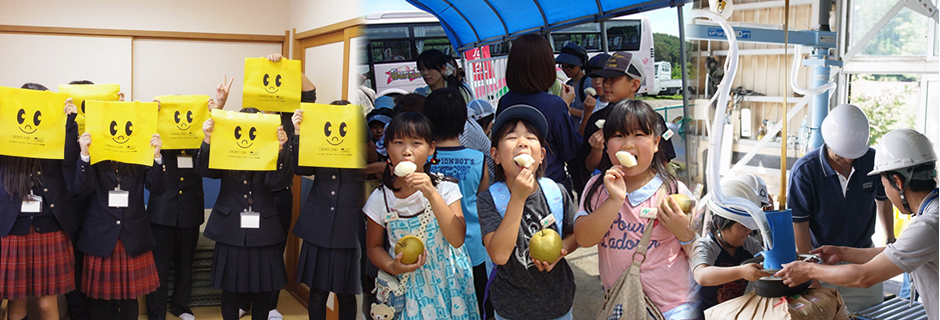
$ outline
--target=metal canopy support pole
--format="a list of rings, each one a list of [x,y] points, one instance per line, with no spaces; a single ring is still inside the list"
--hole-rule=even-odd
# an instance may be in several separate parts
[[[690,147],[688,125],[687,119],[690,119],[689,104],[688,98],[689,90],[687,71],[687,64],[688,58],[686,53],[684,27],[685,27],[683,15],[683,4],[680,2],[677,7],[677,12],[679,28],[680,45],[680,57],[682,84],[683,114],[682,120],[680,124],[684,134],[680,136],[685,145],[686,169],[684,175],[684,181],[687,186],[691,186],[691,175],[689,172]]]

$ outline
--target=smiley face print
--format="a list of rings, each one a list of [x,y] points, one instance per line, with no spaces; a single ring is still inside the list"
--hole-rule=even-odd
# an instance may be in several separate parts
[[[331,122],[327,121],[324,127],[324,131],[326,138],[327,142],[331,145],[336,146],[342,144],[347,133],[347,126],[346,122],[340,122],[338,128],[334,128]]]
[[[265,74],[263,78],[263,84],[266,92],[274,94],[274,93],[278,92],[282,82],[281,83],[282,78],[280,74],[277,74],[272,77],[270,74]]]
[[[27,112],[25,109],[21,108],[17,113],[17,121],[19,125],[19,129],[24,133],[28,134],[32,134],[37,131],[42,119],[42,113],[38,110],[32,113]]]
[[[193,110],[189,110],[182,114],[179,110],[174,112],[174,120],[176,124],[177,128],[183,131],[188,130],[192,126],[193,118]]]
[[[131,121],[127,121],[121,124],[114,120],[112,120],[109,127],[112,140],[119,144],[124,144],[129,141],[134,129]]]
[[[234,135],[236,139],[236,144],[240,147],[246,149],[252,146],[254,141],[257,137],[257,130],[255,127],[251,127],[248,129],[243,130],[241,126],[236,126],[234,131]],[[246,135],[244,131],[248,131]]]

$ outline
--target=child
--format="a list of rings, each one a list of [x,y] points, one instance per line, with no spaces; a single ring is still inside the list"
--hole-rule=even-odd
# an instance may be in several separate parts
[[[366,231],[366,243],[369,258],[380,270],[393,275],[411,274],[403,278],[405,302],[405,310],[400,310],[402,319],[479,319],[476,297],[472,289],[472,271],[469,258],[463,245],[466,234],[466,228],[460,202],[461,195],[457,185],[426,173],[431,167],[427,160],[435,151],[430,121],[420,113],[405,112],[392,119],[387,128],[385,138],[389,159],[383,178],[383,186],[375,190],[368,199],[363,210],[369,219]],[[407,235],[414,235],[422,238],[426,252],[420,255],[415,263],[407,264],[402,262],[403,254],[395,254],[392,250],[398,240]],[[392,176],[392,169],[405,160],[418,165],[415,171],[402,177]],[[383,242],[386,237],[392,248],[386,249]],[[425,230],[424,234],[418,233],[419,229]],[[422,218],[425,222],[422,228]]]
[[[495,109],[488,101],[480,99],[476,99],[467,104],[468,113],[468,117],[477,122],[477,124],[483,129],[485,136],[490,137],[492,126],[495,115]]]
[[[673,199],[656,204],[657,190],[664,188],[670,193],[680,192],[691,196],[688,189],[665,169],[662,152],[658,149],[660,136],[666,128],[660,124],[658,115],[645,101],[625,100],[612,106],[603,131],[607,155],[615,164],[602,175],[596,175],[588,182],[575,223],[575,234],[579,245],[583,247],[598,245],[598,264],[601,280],[605,289],[609,289],[633,261],[633,255],[646,227],[652,227],[652,237],[640,273],[644,291],[650,299],[668,319],[698,319],[701,314],[694,293],[695,289],[687,261],[687,253],[691,251],[696,232],[690,227],[691,218],[681,212]],[[628,168],[620,165],[615,154],[619,151],[626,151],[636,156],[636,165]],[[658,209],[657,222],[639,217],[644,208]]]
[[[73,198],[73,188],[75,165],[78,155],[77,125],[74,119],[78,109],[69,98],[64,103],[64,112],[67,116],[64,160],[53,160],[0,156],[0,245],[0,297],[10,300],[8,319],[25,319],[27,315],[26,301],[28,297],[37,297],[41,319],[58,319],[57,295],[72,291],[75,287],[75,279],[73,271],[74,258],[72,244],[68,234],[79,226]],[[49,91],[43,85],[28,83],[21,88],[43,91]]]
[[[288,135],[278,126],[278,141],[281,149],[278,155],[277,171],[228,171],[209,168],[211,135],[214,127],[214,121],[210,119],[203,124],[205,139],[194,160],[196,173],[203,177],[222,180],[218,198],[206,225],[204,235],[208,238],[216,241],[212,266],[211,284],[222,291],[221,312],[224,320],[234,320],[239,318],[239,300],[246,296],[255,310],[252,314],[252,320],[267,320],[272,307],[271,294],[283,288],[286,282],[286,270],[280,245],[286,238],[278,213],[276,197],[272,190],[293,178],[291,159],[284,147]],[[258,228],[241,228],[242,213],[250,209],[260,214]],[[253,108],[244,108],[239,112],[254,113],[261,112]]]
[[[81,284],[83,292],[91,299],[91,319],[111,319],[112,300],[120,305],[120,319],[129,320],[138,318],[138,298],[157,289],[159,280],[152,252],[154,241],[147,214],[144,207],[144,190],[145,184],[154,195],[164,192],[167,177],[161,153],[162,142],[158,134],[152,135],[151,144],[154,148],[154,162],[152,167],[105,161],[90,165],[89,147],[92,142],[92,135],[86,131],[79,139],[81,153],[76,172],[75,189],[81,195],[91,197],[91,202],[78,243],[78,248],[85,253]],[[110,194],[115,191],[126,192],[126,203],[113,202]]]
[[[314,177],[313,184],[293,231],[299,237],[303,239],[297,270],[297,281],[307,285],[311,290],[308,303],[308,319],[326,319],[327,302],[330,292],[336,293],[339,317],[343,320],[354,320],[357,315],[357,307],[356,295],[361,293],[360,280],[360,269],[361,253],[359,240],[364,231],[364,222],[359,212],[363,204],[364,185],[361,181],[362,174],[360,170],[316,167],[303,167],[299,165],[299,137],[304,115],[302,110],[296,110],[292,117],[294,136],[290,141],[290,151],[295,165],[293,169],[295,174]],[[391,110],[386,107],[372,111]]]
[[[466,249],[470,257],[479,310],[484,310],[484,295],[487,277],[486,267],[487,255],[483,245],[477,209],[477,194],[486,188],[487,172],[483,152],[464,147],[460,143],[458,137],[467,121],[467,113],[466,106],[458,91],[446,88],[434,92],[429,95],[423,113],[431,121],[435,138],[437,163],[432,163],[431,172],[440,172],[446,176],[456,178],[462,197],[460,203],[466,222]],[[492,307],[490,307],[488,314],[492,314]]]
[[[633,100],[637,92],[641,87],[645,78],[643,70],[643,65],[639,58],[631,53],[622,51],[613,53],[603,68],[588,74],[593,78],[603,78],[603,93],[609,104],[613,104],[625,100]],[[595,111],[599,118],[592,117],[585,127],[584,134],[585,144],[589,145],[591,149],[582,148],[580,155],[585,157],[584,161],[586,169],[592,172],[596,169],[602,167],[609,167],[613,158],[605,158],[603,152],[605,143],[603,139],[604,135],[596,125],[596,120],[608,118],[610,110],[606,108],[602,111]],[[675,151],[670,139],[659,139],[659,151],[663,153],[662,160],[667,162],[675,157]],[[664,118],[660,115],[658,120],[665,131],[666,124]]]
[[[702,287],[701,296],[703,303],[702,310],[706,309],[744,294],[749,281],[754,281],[762,277],[772,275],[763,270],[761,264],[755,263],[741,265],[744,261],[753,257],[762,250],[760,243],[756,238],[750,236],[752,231],[740,222],[718,215],[712,214],[709,226],[709,231],[706,237],[698,239],[695,243],[690,265],[692,267],[694,280]],[[741,180],[733,180],[722,183],[721,189],[726,196],[735,196],[747,199],[760,206],[761,199],[757,191],[751,186]]]
[[[565,187],[545,177],[543,162],[546,152],[544,145],[548,124],[541,112],[528,105],[515,105],[505,109],[496,117],[491,154],[497,166],[495,170],[497,182],[479,195],[478,202],[480,226],[487,252],[496,265],[495,274],[489,289],[490,300],[495,310],[495,319],[572,319],[572,306],[575,289],[573,274],[564,256],[578,247],[572,236],[572,217],[576,210]],[[539,261],[529,256],[529,240],[543,228],[552,229],[560,235],[565,236],[559,258],[554,261]],[[534,162],[527,167],[520,166],[512,159],[523,154],[530,155]]]

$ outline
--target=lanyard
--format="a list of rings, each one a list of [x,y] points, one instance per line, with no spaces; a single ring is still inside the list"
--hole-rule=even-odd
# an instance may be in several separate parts
[[[916,215],[918,215],[922,214],[929,204],[933,201],[938,199],[938,189],[934,189],[923,201],[923,202]]]

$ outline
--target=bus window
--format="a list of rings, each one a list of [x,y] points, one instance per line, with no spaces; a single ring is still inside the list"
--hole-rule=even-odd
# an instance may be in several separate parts
[[[370,51],[373,62],[381,62],[400,61],[413,60],[412,54],[410,48],[410,41],[406,39],[402,40],[370,40],[369,43]]]
[[[489,44],[491,58],[492,57],[508,55],[510,47],[510,42],[500,42],[502,43],[498,43],[490,45]]]
[[[442,26],[438,25],[434,26],[414,26],[413,31],[416,38],[427,37],[442,37],[446,38],[446,34]]]
[[[640,49],[641,35],[641,24],[640,20],[608,20],[606,23],[606,29],[608,41],[608,47],[610,51],[635,51]]]
[[[455,56],[453,48],[449,42],[448,38],[425,38],[423,39],[415,39],[415,46],[418,52],[423,52],[426,50],[436,49],[441,51],[450,56]]]
[[[560,53],[560,50],[569,42],[573,42],[583,47],[589,52],[602,50],[601,43],[600,25],[597,23],[587,23],[556,31],[551,32],[551,40],[553,43],[555,53]]]
[[[408,26],[377,27],[370,26],[366,30],[365,34],[366,38],[372,40],[383,39],[409,38]]]

